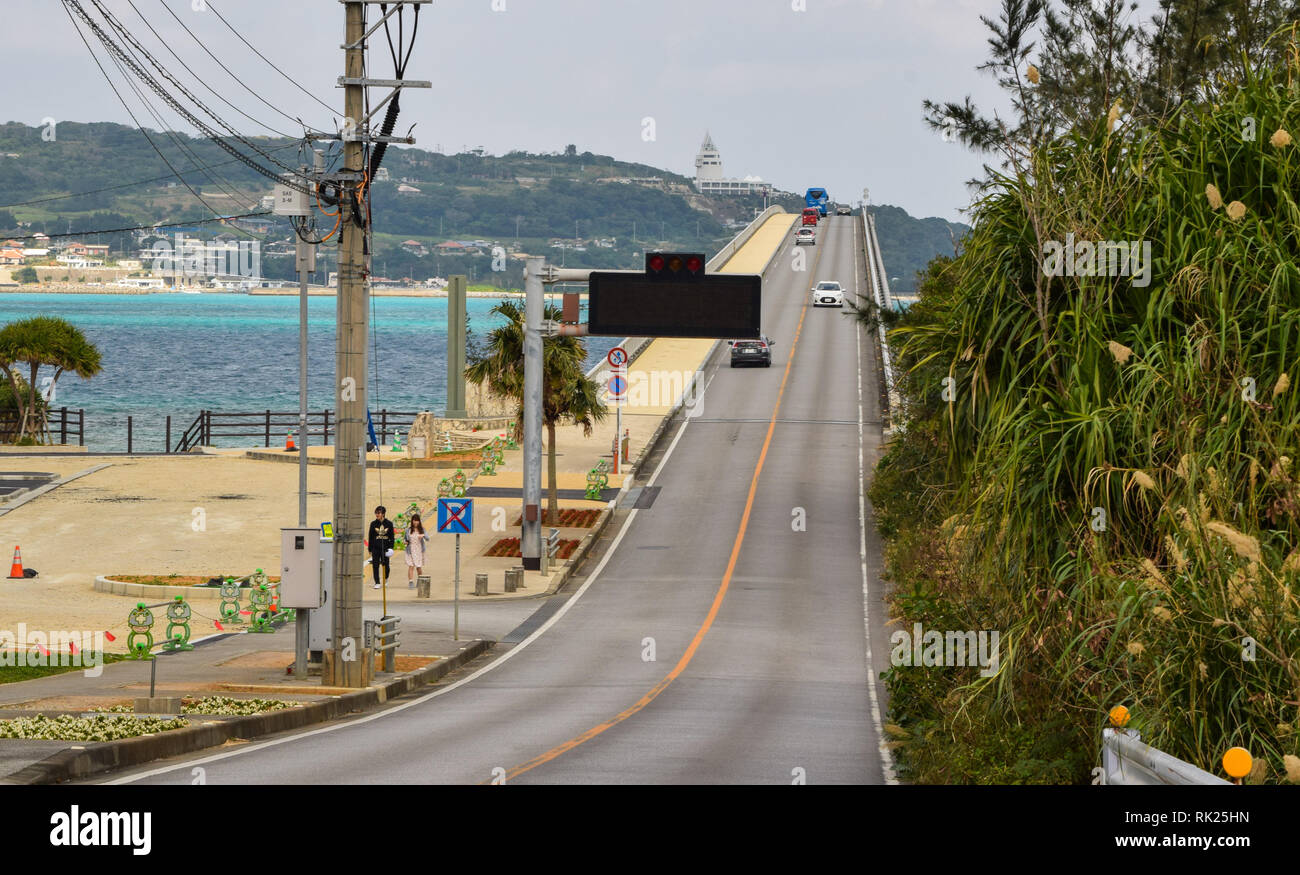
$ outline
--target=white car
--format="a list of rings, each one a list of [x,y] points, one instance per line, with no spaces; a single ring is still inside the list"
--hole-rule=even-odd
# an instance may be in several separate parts
[[[804,245],[806,244],[815,245],[815,231],[809,227],[804,227],[795,232],[795,245]]]
[[[821,281],[814,286],[811,291],[811,300],[812,306],[830,306],[843,307],[844,290],[838,281]]]

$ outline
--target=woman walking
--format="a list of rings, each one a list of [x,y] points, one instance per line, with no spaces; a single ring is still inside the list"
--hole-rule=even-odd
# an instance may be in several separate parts
[[[405,549],[408,566],[408,588],[415,588],[415,578],[422,573],[422,568],[424,561],[425,544],[428,539],[418,513],[413,513],[405,533]]]

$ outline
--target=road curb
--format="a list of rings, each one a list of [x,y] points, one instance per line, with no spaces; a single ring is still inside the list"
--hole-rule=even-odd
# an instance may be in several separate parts
[[[80,478],[97,472],[105,468],[110,467],[110,463],[104,463],[71,475],[66,476],[25,492],[0,508],[0,517],[47,493],[56,489],[60,486]]]
[[[478,639],[466,643],[459,652],[426,667],[403,675],[385,683],[290,709],[203,723],[154,735],[65,749],[0,780],[4,784],[30,785],[63,783],[107,771],[140,765],[157,759],[181,755],[221,745],[232,739],[247,739],[301,728],[370,709],[440,679],[490,649],[495,642]]]

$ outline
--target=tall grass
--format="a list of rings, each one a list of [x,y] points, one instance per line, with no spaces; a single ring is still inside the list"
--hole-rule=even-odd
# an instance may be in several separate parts
[[[1300,367],[1300,155],[1279,131],[1300,126],[1300,71],[1292,51],[1290,68],[1249,74],[1232,97],[1212,107],[1188,106],[1164,125],[1108,127],[1106,118],[1035,153],[1027,166],[995,177],[975,206],[975,225],[959,258],[931,266],[919,302],[895,330],[913,419],[882,462],[873,494],[886,533],[897,538],[889,557],[901,616],[943,629],[1002,629],[1001,672],[989,679],[950,670],[898,669],[889,677],[897,717],[909,734],[899,744],[918,781],[1086,781],[1109,706],[1127,704],[1146,740],[1212,771],[1228,746],[1243,745],[1258,758],[1257,780],[1281,780],[1284,755],[1300,755],[1300,465]],[[1110,276],[1048,277],[1041,268],[1044,242],[1076,240],[1151,241],[1154,259],[1149,287]],[[952,401],[940,401],[944,377],[954,380]]]

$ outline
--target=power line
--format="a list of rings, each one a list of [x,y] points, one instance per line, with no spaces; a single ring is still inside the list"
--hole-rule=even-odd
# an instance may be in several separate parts
[[[145,26],[162,44],[167,51],[181,66],[190,75],[212,94],[236,112],[258,125],[283,137],[291,136],[245,112],[214,89],[181,58],[166,40],[161,37],[153,26],[138,8],[133,0],[126,0]]]
[[[198,200],[216,216],[217,211],[211,207],[191,185],[183,178],[139,122],[134,113],[99,60],[66,4],[64,8],[78,35],[86,46],[92,58],[115,94],[132,119],[136,126],[149,142],[151,146],[176,177],[191,193]]]
[[[308,186],[291,178],[285,178],[264,167],[231,145],[225,138],[195,116],[176,100],[151,76],[137,65],[95,22],[77,0],[63,0],[66,6],[70,6],[92,31],[109,52],[123,60],[136,76],[193,125],[208,135],[217,145],[260,174],[310,196],[311,191]],[[286,168],[296,175],[301,175],[290,168]],[[238,136],[241,142],[247,142]]]
[[[192,164],[203,172],[211,182],[236,201],[244,200],[240,206],[244,209],[254,209],[254,203],[225,180],[209,168],[188,145],[184,143],[165,121],[145,95],[138,84],[129,78],[120,63],[116,63],[120,72],[137,96],[141,103],[158,124],[162,131],[183,154],[187,156]],[[219,213],[204,201],[204,205],[215,214]]]
[[[291,121],[295,122],[304,128],[308,128],[300,118],[295,118],[269,102],[245,83],[228,67],[214,54],[208,48],[204,43],[176,14],[167,4],[164,0],[159,0],[160,5],[164,8],[199,46],[210,57],[233,79],[247,91],[268,107]],[[287,137],[287,135],[264,123],[258,122],[268,129]],[[253,117],[239,111],[247,117],[251,119]],[[198,78],[199,78],[191,69],[190,72]],[[133,9],[135,7],[134,2],[132,2]],[[227,102],[233,108],[237,108]],[[171,53],[175,56],[175,51]],[[185,69],[189,70],[188,65]],[[137,14],[140,14],[137,8]],[[184,65],[184,61],[180,62]]]
[[[224,216],[218,216],[208,219],[201,219],[127,227],[121,228],[49,234],[41,236],[35,235],[28,235],[16,237],[9,237],[4,239],[18,241],[42,239],[54,239],[74,237],[82,237],[179,227],[220,223],[241,219],[272,215],[271,211],[260,211],[236,215]]]
[[[215,7],[212,2],[208,0],[207,6],[227,28],[261,59],[269,65],[278,73],[305,94],[320,104],[333,115],[337,110],[318,98],[277,66],[245,39],[243,35],[226,20]]]
[[[234,139],[291,173],[298,173],[294,168],[282,163],[242,135],[231,125],[204,103],[155,58],[113,14],[106,8],[101,0],[90,0],[112,29],[191,102],[229,132]],[[160,96],[177,110],[186,112],[179,102],[159,86],[157,90]],[[131,67],[149,79],[151,83],[158,84],[138,64]],[[197,124],[203,124],[195,118],[191,120]],[[71,0],[76,6],[81,5],[75,0]]]

